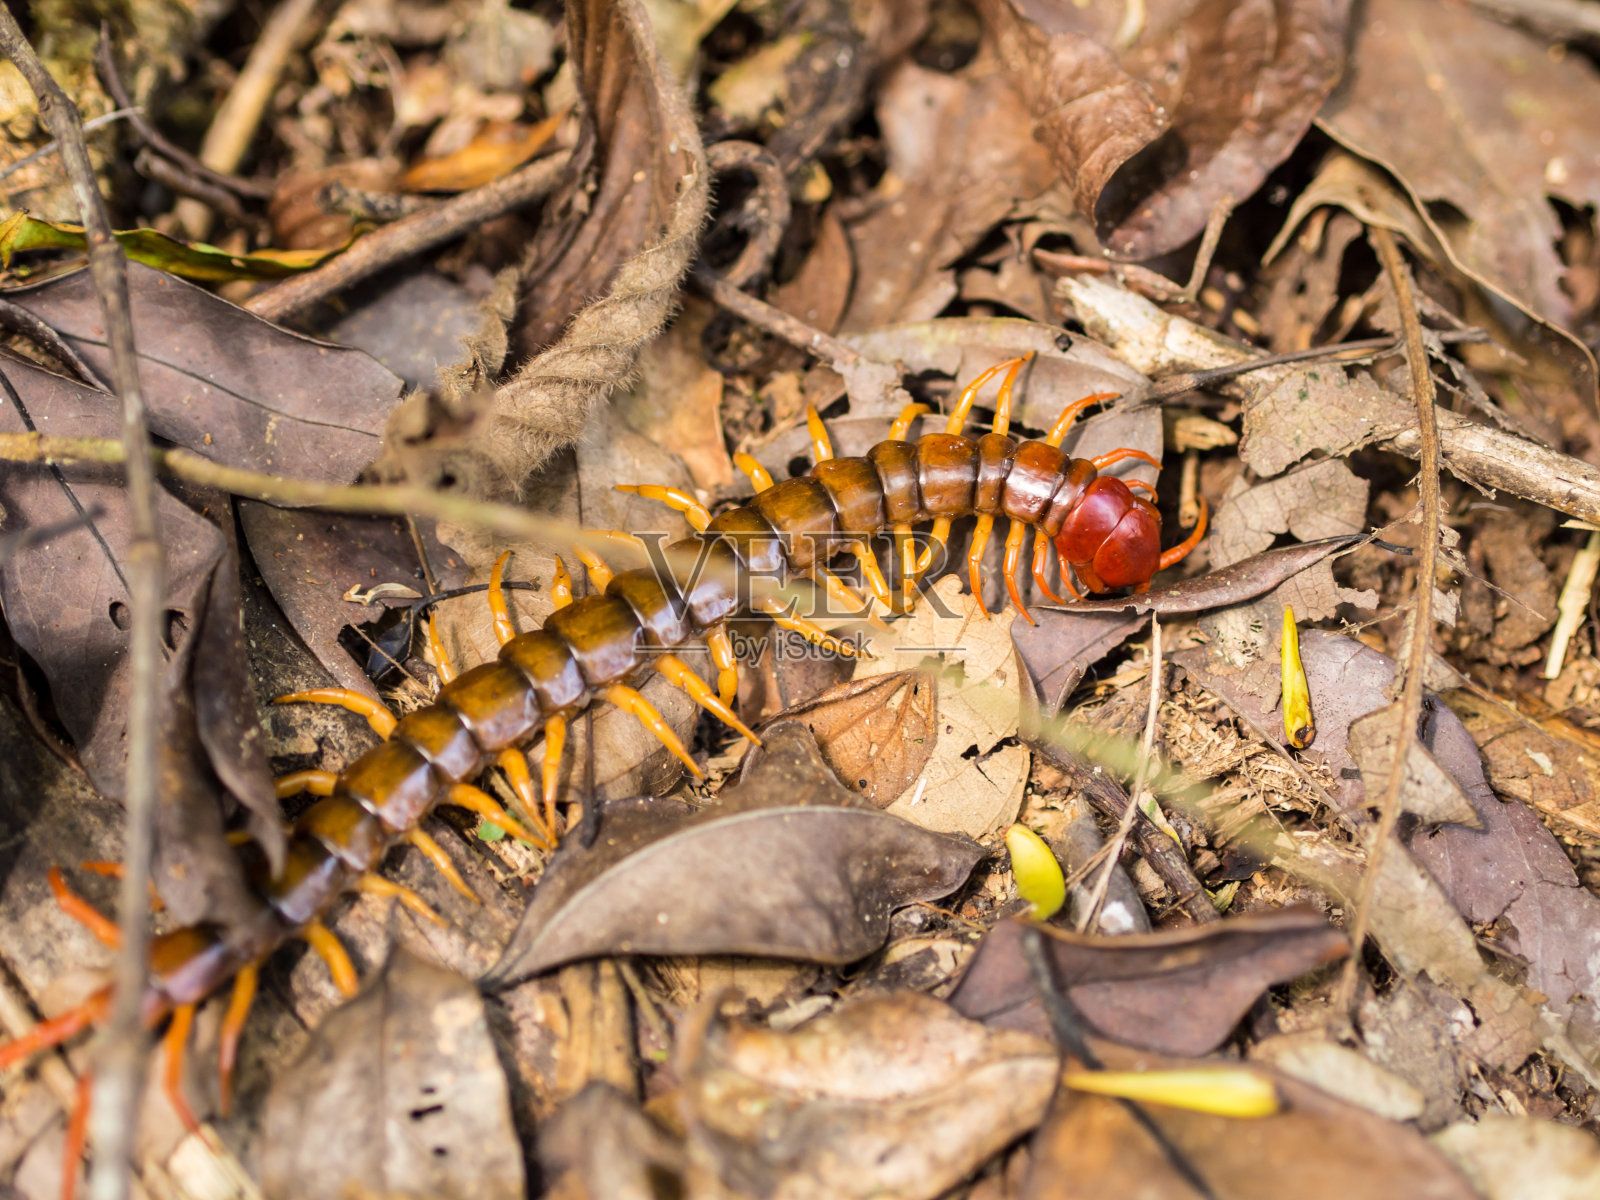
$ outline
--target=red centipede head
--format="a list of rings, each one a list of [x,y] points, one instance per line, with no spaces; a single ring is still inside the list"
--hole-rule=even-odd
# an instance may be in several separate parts
[[[1072,565],[1084,585],[1096,593],[1149,583],[1161,564],[1161,522],[1158,510],[1147,500],[1134,494],[1121,480],[1101,475],[1090,484],[1069,515],[1054,543],[1063,561]]]

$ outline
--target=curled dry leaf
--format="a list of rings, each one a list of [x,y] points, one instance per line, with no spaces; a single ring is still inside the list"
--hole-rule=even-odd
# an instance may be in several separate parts
[[[1093,220],[1108,249],[1122,257],[1145,260],[1181,246],[1203,231],[1215,204],[1239,202],[1252,195],[1298,143],[1343,70],[1349,0],[1201,0],[1197,3],[1157,3],[1135,9],[1022,0],[984,0],[981,11],[1010,78],[1033,111],[1035,136],[1048,148],[1081,213]]]
[[[867,806],[844,788],[820,758],[813,738],[803,726],[786,721],[765,731],[765,749],[750,759],[739,782],[723,790],[716,803],[699,811],[666,799],[618,801],[603,807],[596,841],[586,850],[569,838],[539,884],[515,936],[485,982],[498,988],[569,961],[605,954],[697,955],[738,954],[840,964],[855,960],[882,945],[891,911],[906,904],[947,895],[965,879],[983,852],[969,840],[934,833]]]
[[[693,1159],[733,1193],[803,1200],[807,1198],[895,1196],[910,1200],[940,1196],[1042,1118],[1056,1084],[1058,1059],[1048,1041],[1023,1033],[988,1028],[955,1014],[946,1004],[920,994],[900,993],[864,999],[788,1032],[714,1020],[691,1046],[684,1070],[683,1104]]]
[[[1219,1046],[1265,990],[1346,955],[1348,940],[1315,911],[1292,909],[1232,918],[1207,926],[1113,937],[1077,934],[1016,919],[997,924],[985,937],[949,999],[957,1012],[990,1025],[1047,1034],[1049,1023],[1023,951],[1023,937],[1035,927],[1044,934],[1057,979],[1094,1033],[1128,1045],[1173,1054],[1203,1054]]]
[[[1352,1196],[1407,1198],[1411,1200],[1480,1200],[1449,1160],[1410,1126],[1386,1120],[1276,1072],[1271,1074],[1282,1105],[1277,1115],[1240,1120],[1156,1105],[1130,1106],[1109,1098],[1062,1089],[1047,1122],[1032,1141],[1032,1163],[1022,1193],[1024,1200],[1056,1200],[1061,1197],[1146,1196],[1169,1200],[1197,1200],[1206,1195],[1233,1200],[1347,1200]],[[1194,1068],[1194,1061],[1107,1047],[1106,1066],[1118,1070],[1168,1070]],[[1165,1146],[1151,1134],[1158,1129]]]
[[[303,1057],[277,1078],[265,1104],[260,1162],[263,1187],[269,1196],[307,1200],[343,1200],[354,1195],[380,1195],[395,1199],[449,1196],[469,1200],[519,1200],[524,1194],[524,1166],[510,1107],[507,1082],[491,1035],[482,998],[469,981],[397,949],[380,976],[358,998],[330,1014],[316,1031]]]

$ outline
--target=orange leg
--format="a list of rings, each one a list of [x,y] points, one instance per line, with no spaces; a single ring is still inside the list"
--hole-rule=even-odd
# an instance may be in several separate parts
[[[737,659],[731,639],[725,626],[719,626],[706,633],[705,640],[714,665],[718,671],[718,693],[723,702],[731,705],[737,697],[738,683]]]
[[[1159,562],[1158,570],[1165,570],[1182,561],[1199,543],[1203,539],[1208,523],[1208,506],[1203,496],[1199,502],[1199,515],[1195,526],[1187,538],[1182,542],[1162,553]]]
[[[96,939],[109,948],[116,949],[121,945],[120,932],[116,924],[97,910],[87,901],[71,890],[59,868],[51,867],[48,873],[48,882],[58,907],[67,915],[84,926]]]
[[[359,692],[342,688],[321,688],[292,693],[277,697],[271,702],[276,705],[300,702],[320,703],[342,707],[365,718],[380,738],[387,740],[397,723],[397,719],[389,709],[379,702]]]
[[[61,1200],[74,1200],[77,1181],[87,1147],[88,1126],[92,1103],[93,1078],[91,1073],[85,1072],[78,1080],[73,1108],[69,1116],[65,1137]]]
[[[613,485],[616,491],[638,495],[642,498],[662,503],[684,514],[691,526],[698,531],[705,529],[711,520],[709,510],[692,495],[682,488],[665,485],[646,484],[642,485]]]
[[[908,613],[915,607],[919,555],[913,539],[913,526],[909,523],[897,523],[892,526],[893,539],[900,551],[902,610]]]
[[[809,403],[806,407],[806,419],[811,442],[814,462],[821,462],[833,459],[835,455],[830,436],[815,406]]]
[[[1036,586],[1041,593],[1057,604],[1066,603],[1050,586],[1047,575],[1048,555],[1051,548],[1051,541],[1042,529],[1037,529],[1035,533],[1031,572]]]
[[[440,925],[445,924],[444,918],[431,907],[413,890],[379,875],[368,874],[357,878],[356,889],[360,892],[388,899],[395,899],[409,910],[432,923]]]
[[[991,615],[983,603],[983,583],[981,571],[985,552],[992,533],[995,518],[993,514],[986,513],[978,516],[974,529],[967,557],[970,589],[977,606],[987,620]]]
[[[919,417],[931,411],[927,405],[919,403],[910,403],[905,406],[892,424],[888,434],[888,440],[902,441],[906,439],[911,427]]]
[[[221,1028],[219,1044],[220,1107],[223,1116],[229,1115],[231,1108],[233,1074],[237,1063],[238,1050],[243,1031],[256,994],[259,977],[259,968],[252,964],[242,968],[236,975]]]
[[[888,584],[870,544],[865,541],[858,541],[851,544],[851,550],[860,565],[863,577],[873,597],[887,609],[892,608],[892,599]]]
[[[541,772],[541,785],[545,824],[551,837],[555,841],[556,815],[556,806],[559,790],[561,766],[568,725],[565,716],[553,715],[544,723],[544,748]]]
[[[359,987],[357,974],[347,952],[335,934],[319,921],[308,923],[299,933],[323,961],[336,987],[344,997],[349,998],[355,995]]]
[[[499,754],[496,761],[505,774],[525,814],[537,823],[540,798],[529,769],[527,757],[519,748],[508,748]],[[554,837],[552,831],[544,830],[545,837],[539,839],[548,846]],[[485,795],[483,799],[491,799]]]
[[[1062,582],[1074,600],[1081,601],[1085,598],[1074,582],[1072,569],[1069,563],[1061,562],[1061,578]]]
[[[1001,389],[1008,402],[1011,390],[1022,367],[1036,356],[1031,350],[1025,355],[998,363],[983,372],[970,382],[960,395],[947,420],[945,432],[952,435],[958,435],[962,433],[978,393],[987,382],[1002,371],[1007,373]]]
[[[831,635],[813,622],[801,617],[788,614],[778,600],[762,600],[754,605],[755,610],[767,615],[779,627],[798,633],[807,641],[845,657],[858,657],[858,652],[855,646]]]
[[[1153,499],[1157,493],[1154,486],[1142,480],[1134,479],[1124,479],[1125,485],[1131,489],[1142,490]]]
[[[770,472],[757,460],[751,455],[743,453],[735,453],[732,462],[747,476],[757,494],[774,486],[774,480]]]
[[[480,898],[473,892],[439,843],[420,828],[413,828],[403,839],[420,851],[455,890],[475,903],[481,903]],[[335,936],[328,932],[329,939]],[[334,969],[330,962],[330,973]],[[351,977],[355,976],[352,968]]]
[[[324,770],[308,769],[288,773],[274,780],[276,798],[283,799],[304,792],[319,796],[331,796],[339,778],[336,773]],[[445,678],[442,670],[440,678]]]
[[[1091,460],[1097,471],[1103,471],[1109,466],[1128,459],[1137,459],[1155,467],[1158,471],[1162,465],[1160,461],[1147,453],[1140,450],[1125,447],[1114,449],[1096,457]]]
[[[760,738],[741,721],[731,708],[720,699],[696,672],[675,655],[667,654],[655,658],[655,669],[671,683],[687,692],[696,703],[758,747],[762,744]]]
[[[637,690],[622,684],[613,684],[601,690],[601,697],[620,709],[632,715],[697,778],[703,777],[703,772],[690,756],[680,740],[655,707]]]
[[[506,550],[499,555],[492,568],[488,584],[488,601],[492,616],[493,628],[499,643],[503,645],[511,640],[516,633],[507,603],[503,583],[504,569],[512,551]]]
[[[1084,409],[1107,400],[1116,399],[1121,393],[1102,392],[1093,394],[1071,403],[1066,406],[1044,440],[1051,446],[1059,447],[1070,429]]]
[[[445,798],[447,803],[466,809],[497,825],[513,836],[546,850],[554,849],[552,838],[547,831],[542,834],[531,831],[514,818],[485,791],[469,784],[455,784]],[[532,801],[528,800],[529,807],[532,812]]]
[[[102,1020],[109,1008],[112,990],[108,987],[96,993],[83,1003],[37,1025],[12,1041],[0,1045],[0,1070],[21,1064],[41,1052],[66,1042],[77,1034]]]
[[[182,1092],[182,1068],[184,1052],[191,1032],[196,1007],[193,1003],[176,1006],[163,1039],[164,1067],[162,1074],[162,1087],[174,1111],[190,1133],[198,1133],[200,1126]]]
[[[450,658],[437,629],[435,614],[430,612],[425,626],[427,642],[433,662],[441,683],[449,683],[455,678],[457,672]]]
[[[558,609],[569,606],[573,601],[573,585],[571,575],[564,562],[560,557],[556,555],[551,587],[551,596],[554,607]]]
[[[1007,535],[1003,565],[1003,574],[1009,595],[1021,616],[1031,624],[1038,624],[1028,612],[1020,594],[1017,577],[1017,571],[1020,565],[1023,543],[1029,527],[1021,521],[1012,520]]]

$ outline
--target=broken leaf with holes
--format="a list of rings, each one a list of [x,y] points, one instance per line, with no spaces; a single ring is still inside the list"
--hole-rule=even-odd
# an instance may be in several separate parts
[[[905,703],[873,717],[885,743],[894,735],[893,723],[903,711],[934,742],[918,774],[902,771],[894,781],[903,785],[892,797],[885,788],[874,797],[888,811],[927,828],[982,838],[1008,825],[1016,818],[1031,761],[1027,749],[1013,741],[1018,729],[1020,694],[1009,632],[1015,611],[1009,608],[985,618],[956,575],[947,575],[936,583],[908,619],[896,622],[888,633],[876,632],[870,643],[878,657],[858,662],[853,684],[890,676],[903,683],[895,688]],[[859,735],[841,728],[833,730],[835,739]],[[904,683],[906,670],[916,672],[921,680]]]
[[[883,944],[891,912],[903,905],[947,895],[963,882],[983,851],[966,839],[933,832],[872,807],[844,788],[822,760],[810,732],[794,721],[766,728],[764,749],[751,755],[738,782],[724,789],[715,803],[698,810],[669,799],[629,799],[604,805],[593,845],[569,837],[539,883],[522,923],[487,982],[500,987],[573,960],[615,954],[680,955],[735,954],[839,964],[855,961]]]
[[[956,1011],[990,1025],[1048,1034],[1048,1020],[1023,950],[1023,940],[1035,927],[1043,936],[1059,982],[1093,1033],[1130,1045],[1174,1054],[1203,1054],[1219,1046],[1265,990],[1341,958],[1349,950],[1346,938],[1319,914],[1303,909],[1238,916],[1212,925],[1116,936],[1085,935],[1017,920],[999,923],[986,935],[949,999]]]
[[[358,998],[326,1016],[301,1059],[278,1077],[265,1104],[260,1159],[263,1185],[269,1194],[311,1200],[341,1200],[360,1193],[399,1199],[449,1196],[467,1200],[517,1200],[524,1195],[524,1166],[510,1107],[509,1090],[478,990],[465,979],[397,949],[384,970]]]
[[[1062,1196],[1145,1196],[1168,1200],[1198,1200],[1210,1196],[1239,1200],[1348,1200],[1353,1196],[1440,1200],[1478,1200],[1477,1194],[1445,1156],[1408,1124],[1389,1121],[1262,1066],[1251,1068],[1269,1077],[1280,1099],[1279,1112],[1263,1118],[1237,1119],[1155,1104],[1129,1104],[1067,1088],[1059,1092],[1049,1118],[1031,1143],[1031,1166],[1021,1193],[1025,1200],[1053,1200]],[[1202,1064],[1107,1045],[1102,1055],[1108,1068],[1121,1071],[1183,1070]]]
[[[805,725],[813,733],[825,763],[850,787],[879,807],[887,807],[909,790],[924,773],[939,741],[939,679],[918,669],[869,676],[835,685],[811,700],[787,710],[784,715]]]
[[[683,1103],[693,1161],[733,1194],[785,1196],[793,1200],[893,1196],[911,1200],[941,1196],[1041,1119],[1056,1085],[1058,1058],[1050,1043],[1030,1034],[989,1028],[960,1016],[938,1000],[911,992],[861,999],[788,1032],[709,1017],[705,1030],[692,1032],[683,1073]]]

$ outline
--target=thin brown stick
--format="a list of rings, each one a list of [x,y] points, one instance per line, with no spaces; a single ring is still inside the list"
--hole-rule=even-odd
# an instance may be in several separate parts
[[[289,279],[251,298],[243,307],[270,321],[283,321],[370,276],[426,250],[460,236],[486,221],[527,204],[551,192],[565,173],[571,155],[563,152],[532,163],[505,177],[401,219],[356,241],[352,247],[315,270]]]
[[[156,505],[156,485],[134,344],[125,257],[115,239],[87,151],[80,113],[37,58],[8,7],[0,10],[0,49],[15,65],[37,97],[40,119],[56,141],[85,227],[88,260],[111,353],[112,379],[122,410],[121,449],[126,459],[131,536],[124,563],[132,609],[129,645],[130,678],[125,785],[124,873],[119,894],[119,925],[122,944],[116,960],[114,1007],[98,1041],[95,1098],[90,1128],[97,1163],[91,1182],[93,1200],[125,1200],[132,1176],[133,1128],[145,1068],[147,1035],[141,1019],[149,946],[147,899],[153,850],[157,775],[156,740],[160,699],[164,564]]]
[[[856,366],[864,361],[863,356],[848,344],[745,292],[729,283],[701,265],[692,272],[691,281],[695,287],[714,302],[740,318],[820,358],[846,366]]]
[[[1372,910],[1385,854],[1397,824],[1407,763],[1421,717],[1427,658],[1432,640],[1432,609],[1442,510],[1439,436],[1435,418],[1435,389],[1408,271],[1391,231],[1374,225],[1368,233],[1392,286],[1403,329],[1418,418],[1422,527],[1410,636],[1405,659],[1394,754],[1381,800],[1379,819],[1368,849],[1368,859],[1350,925],[1352,952],[1343,967],[1332,1011],[1349,1015],[1353,1006],[1364,940],[1371,926]]]

